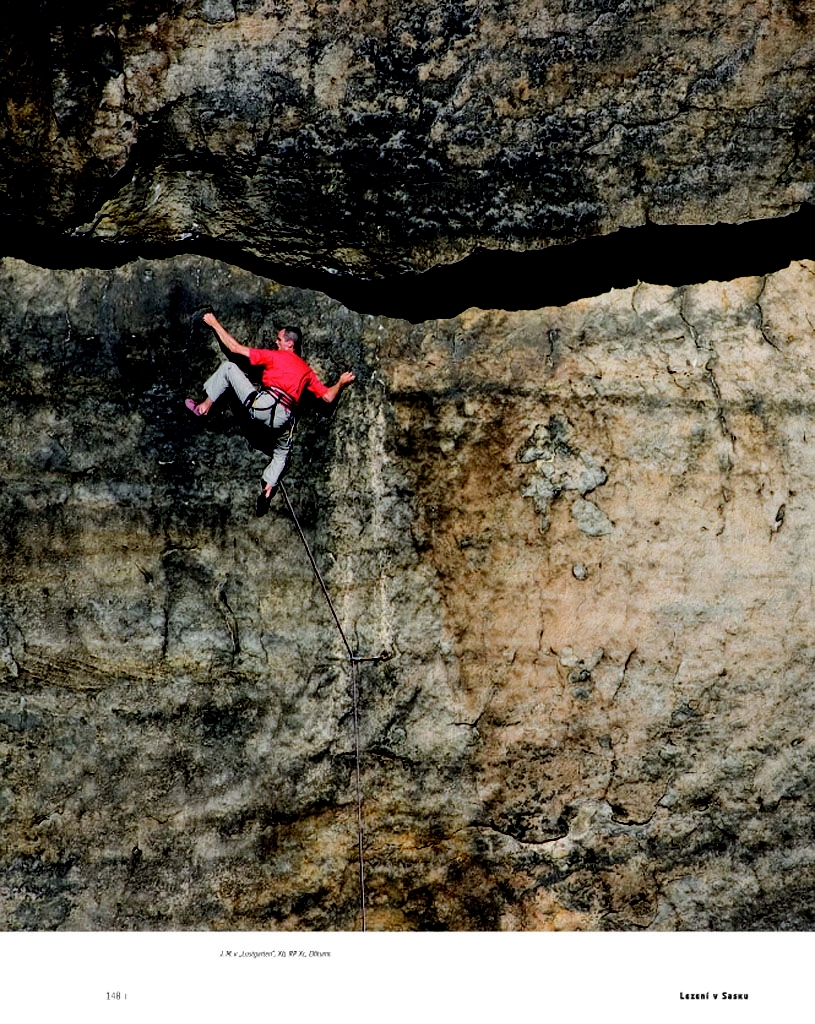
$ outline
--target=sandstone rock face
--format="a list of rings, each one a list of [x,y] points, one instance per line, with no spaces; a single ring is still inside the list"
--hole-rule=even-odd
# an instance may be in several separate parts
[[[37,224],[64,239],[99,240],[112,260],[122,243],[196,245],[212,239],[265,259],[354,274],[391,274],[458,259],[476,246],[530,248],[652,222],[691,224],[778,216],[813,198],[812,106],[814,6],[798,0],[609,3],[605,0],[532,0],[437,2],[226,0],[84,2],[46,6],[8,36],[1,62],[10,97],[1,118],[0,212],[20,240]]]
[[[472,309],[453,319],[413,325],[360,315],[318,294],[280,286],[217,263],[191,257],[106,271],[48,272],[6,259],[0,278],[0,347],[3,357],[2,597],[0,601],[1,927],[8,929],[349,929],[360,926],[350,680],[341,643],[283,505],[256,521],[251,504],[263,457],[246,449],[234,409],[198,423],[181,406],[221,358],[211,334],[191,319],[209,301],[236,336],[248,341],[292,319],[304,324],[307,356],[327,379],[351,365],[360,377],[333,417],[304,419],[287,483],[350,639],[361,653],[389,652],[390,660],[359,667],[368,927],[378,929],[802,929],[815,920],[812,787],[815,716],[811,683],[815,465],[810,420],[814,385],[815,264],[800,262],[777,274],[677,290],[645,284],[562,307],[510,314]]]

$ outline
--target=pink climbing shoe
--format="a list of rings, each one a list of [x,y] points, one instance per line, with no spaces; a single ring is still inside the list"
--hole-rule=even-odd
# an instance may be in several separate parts
[[[187,398],[185,401],[185,405],[187,409],[195,415],[200,416],[204,414],[199,411],[197,403],[191,398]]]

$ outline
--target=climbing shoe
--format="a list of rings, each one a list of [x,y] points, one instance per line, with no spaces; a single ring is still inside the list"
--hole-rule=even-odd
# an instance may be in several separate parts
[[[275,488],[267,498],[265,487],[263,487],[257,497],[255,513],[258,518],[265,516],[269,510],[272,498],[275,492]]]

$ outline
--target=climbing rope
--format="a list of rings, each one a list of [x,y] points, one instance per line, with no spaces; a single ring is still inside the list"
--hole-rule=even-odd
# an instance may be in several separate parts
[[[355,750],[355,772],[357,803],[358,857],[359,865],[360,901],[362,931],[366,931],[366,908],[363,817],[362,812],[361,763],[360,748],[358,663],[368,661],[384,661],[390,656],[385,652],[375,657],[361,657],[353,651],[343,629],[323,578],[282,481],[280,490],[321,588],[348,655],[352,685],[352,697]]]

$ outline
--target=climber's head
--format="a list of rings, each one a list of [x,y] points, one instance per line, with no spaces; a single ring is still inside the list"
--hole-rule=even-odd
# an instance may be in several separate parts
[[[302,337],[300,329],[296,327],[284,327],[278,332],[276,340],[277,348],[282,351],[289,351],[293,352],[299,356],[301,353],[301,339]]]

